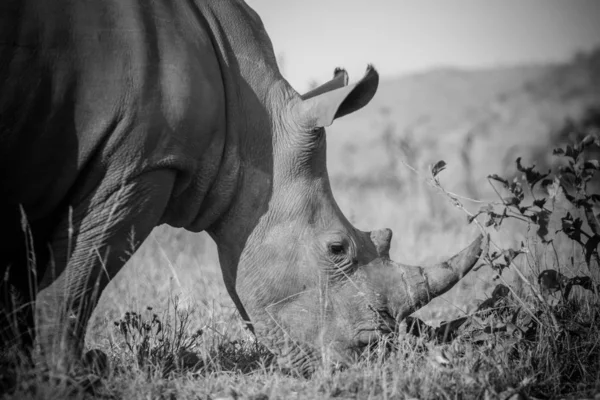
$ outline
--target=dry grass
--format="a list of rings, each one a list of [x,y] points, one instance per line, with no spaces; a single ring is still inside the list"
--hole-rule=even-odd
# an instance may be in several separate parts
[[[110,374],[94,385],[86,387],[66,380],[48,381],[35,371],[22,371],[17,391],[5,398],[28,398],[51,399],[99,397],[137,399],[157,398],[176,399],[313,399],[317,398],[404,399],[474,398],[505,399],[511,396],[591,398],[600,390],[600,328],[597,298],[579,291],[573,300],[554,309],[555,313],[586,326],[583,335],[555,330],[550,319],[543,319],[535,340],[507,351],[500,341],[475,344],[466,337],[445,344],[403,334],[371,347],[358,363],[345,370],[320,369],[310,380],[279,370],[271,357],[244,328],[223,287],[213,245],[204,237],[162,227],[157,229],[103,296],[88,331],[88,346],[103,349],[108,355],[112,366]],[[405,200],[406,207],[391,207],[395,202],[388,190],[381,195],[371,194],[357,200],[361,210],[387,210],[388,222],[406,221],[407,230],[396,236],[402,247],[396,249],[395,255],[411,262],[433,260],[462,247],[474,233],[468,230],[461,234],[457,228],[435,233],[435,222],[429,226],[418,222],[426,201],[414,202]],[[173,344],[177,336],[187,339],[202,330],[198,340],[182,352],[181,345],[140,362],[140,338],[136,347],[114,323],[131,311],[140,313],[147,323],[156,313]],[[420,317],[433,323],[464,315],[488,296],[496,282],[489,267],[483,267],[467,284],[459,284],[449,295],[420,312]],[[560,247],[560,261],[553,256],[554,248],[537,243],[534,235],[523,234],[532,250],[522,261],[521,267],[530,284],[535,286],[537,273],[560,262],[564,273],[569,274],[567,260],[581,258],[575,247]],[[523,286],[512,283],[511,307],[532,310],[542,307]],[[375,215],[359,217],[350,211],[355,223],[380,218]],[[460,213],[447,204],[443,213]],[[154,335],[153,347],[160,346]],[[431,258],[432,248],[439,254]],[[357,199],[350,190],[348,197]],[[343,195],[341,203],[349,200]],[[481,295],[473,295],[476,288]]]

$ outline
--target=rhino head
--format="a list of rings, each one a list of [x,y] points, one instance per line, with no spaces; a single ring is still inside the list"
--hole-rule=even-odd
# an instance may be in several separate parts
[[[370,343],[394,331],[398,322],[449,289],[475,265],[482,251],[482,237],[478,238],[467,248],[447,261],[428,268],[404,265],[391,260],[389,255],[392,232],[389,228],[369,232],[357,229],[346,219],[333,197],[326,166],[326,128],[336,119],[355,111],[366,105],[375,94],[379,79],[375,68],[369,67],[364,77],[357,84],[349,85],[346,72],[338,68],[332,80],[305,95],[287,94],[279,111],[271,113],[272,166],[243,165],[239,202],[234,201],[225,218],[208,230],[217,243],[226,286],[243,317],[251,322],[258,337],[287,364],[306,372],[326,358],[336,362],[346,363]]]

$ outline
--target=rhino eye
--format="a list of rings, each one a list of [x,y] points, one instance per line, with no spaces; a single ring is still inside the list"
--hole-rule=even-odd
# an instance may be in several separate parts
[[[328,245],[329,251],[333,256],[341,256],[345,254],[345,247],[343,243],[332,243]]]

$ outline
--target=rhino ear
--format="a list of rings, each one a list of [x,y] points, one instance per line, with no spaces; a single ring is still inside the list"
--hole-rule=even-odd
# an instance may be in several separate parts
[[[347,72],[343,68],[337,67],[334,71],[334,76],[331,80],[316,88],[308,92],[301,96],[302,100],[306,100],[311,98],[336,89],[344,87],[348,84],[348,80],[349,80]]]
[[[336,77],[329,82],[302,97],[303,101],[299,104],[301,116],[306,121],[313,127],[326,127],[331,125],[335,118],[339,118],[358,110],[366,105],[372,99],[376,92],[379,80],[379,76],[376,70],[370,64],[365,75],[359,82],[348,86],[336,87],[332,84],[333,88],[329,90],[319,90],[325,86],[336,80]],[[348,79],[345,70],[339,73],[344,75],[344,79]],[[317,94],[312,93],[318,91]]]

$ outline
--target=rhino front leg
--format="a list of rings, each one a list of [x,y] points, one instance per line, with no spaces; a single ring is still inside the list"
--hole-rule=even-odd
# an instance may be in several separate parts
[[[102,291],[161,219],[172,191],[175,174],[172,170],[159,170],[140,175],[131,181],[119,182],[104,181],[87,202],[76,206],[70,214],[66,216],[55,233],[52,244],[54,262],[47,268],[36,303],[36,335],[42,360],[53,370],[67,373],[81,362],[86,326],[92,312],[96,305]]]

